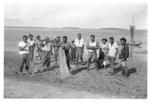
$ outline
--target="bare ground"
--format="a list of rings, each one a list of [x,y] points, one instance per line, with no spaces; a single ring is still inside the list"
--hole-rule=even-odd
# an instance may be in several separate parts
[[[88,72],[84,69],[86,69],[85,65],[77,69],[73,69],[72,73],[74,74],[65,79],[61,80],[59,74],[54,71],[59,69],[57,68],[59,67],[52,67],[48,70],[44,72],[35,74],[33,77],[25,76],[27,75],[20,76],[14,73],[19,66],[19,56],[17,56],[17,53],[11,52],[5,52],[4,55],[4,82],[5,80],[4,87],[4,97],[7,98],[140,98],[144,99],[147,98],[147,55],[145,54],[137,54],[131,59],[129,59],[128,64],[129,68],[137,68],[137,72],[132,74],[131,74],[129,78],[126,78],[121,75],[121,72],[119,72],[113,76],[112,76],[108,74],[109,68],[97,71],[93,69]]]

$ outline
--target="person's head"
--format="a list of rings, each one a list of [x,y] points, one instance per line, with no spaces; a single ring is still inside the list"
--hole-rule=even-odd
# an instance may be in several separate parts
[[[107,40],[108,39],[103,38],[102,40],[103,44],[106,44]]]
[[[58,36],[57,37],[57,41],[60,41],[60,38],[62,37]]]
[[[90,37],[92,42],[95,41],[95,35],[91,35]]]
[[[73,40],[72,43],[73,44],[76,42]]]
[[[29,39],[32,40],[33,39],[33,35],[31,34],[29,34]]]
[[[114,38],[112,37],[109,38],[110,42],[110,43],[114,43]]]
[[[27,42],[28,36],[26,35],[23,36],[23,41],[26,42]]]
[[[67,36],[63,36],[63,40],[62,38],[63,42],[67,42]]]
[[[39,34],[37,37],[37,38],[39,41],[41,37],[40,36]]]
[[[81,39],[82,35],[81,37],[81,33],[78,33],[78,39]]]
[[[126,37],[125,39],[124,37],[120,39],[122,45],[125,45],[126,43]]]
[[[49,42],[49,37],[45,37],[45,41],[48,42]]]

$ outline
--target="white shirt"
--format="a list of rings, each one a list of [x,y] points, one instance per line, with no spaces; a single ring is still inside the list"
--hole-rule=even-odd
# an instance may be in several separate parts
[[[118,45],[115,41],[112,46],[110,42],[109,45],[109,56],[112,57],[116,57],[116,50],[117,52],[116,48],[118,48]]]
[[[101,46],[102,50],[104,53],[105,55],[107,53],[108,49],[108,44],[107,43],[103,44],[102,42]]]
[[[18,46],[25,49],[26,50],[19,50],[19,54],[21,55],[24,54],[28,54],[29,52],[29,44],[22,41],[20,41]]]
[[[84,43],[84,39],[81,38],[80,40],[78,39],[75,40],[75,43],[76,47],[83,47]]]
[[[43,46],[45,47],[42,47],[42,50],[45,51],[50,51],[51,45],[51,43],[48,43]]]
[[[92,42],[91,41],[87,44],[89,44],[89,47],[95,47],[96,49],[97,42],[96,41]],[[89,52],[93,52],[97,50],[95,50],[89,49]]]
[[[27,41],[29,44],[29,46],[33,46],[35,44],[35,40],[32,40],[28,39]]]

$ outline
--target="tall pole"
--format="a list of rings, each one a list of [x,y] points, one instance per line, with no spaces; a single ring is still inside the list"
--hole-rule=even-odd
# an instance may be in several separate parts
[[[130,25],[130,29],[131,41],[131,46],[130,55],[132,59],[133,48],[132,44],[136,43],[135,42],[134,38],[134,34],[135,26],[134,25]]]
[[[133,51],[133,47],[132,44],[134,44],[135,43],[134,36],[135,25],[134,24],[134,16],[133,14],[132,21],[132,25],[130,25],[130,30],[131,40],[131,48],[130,53],[131,59],[133,55],[132,56]]]

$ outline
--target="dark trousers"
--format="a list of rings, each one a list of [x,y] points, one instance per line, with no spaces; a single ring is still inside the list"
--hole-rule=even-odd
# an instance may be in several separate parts
[[[43,64],[43,66],[49,67],[50,65],[51,52],[50,54],[49,51],[43,51],[43,56],[44,60],[42,64]],[[49,52],[49,54],[45,59],[45,57]]]
[[[75,62],[76,54],[76,48],[71,48],[70,57],[72,62]]]
[[[30,62],[29,58],[29,54],[24,54],[22,55],[21,56],[21,63],[19,71],[22,72],[23,72],[23,71],[24,65],[27,72],[28,70],[29,72],[29,60]]]
[[[29,56],[31,57],[29,57],[31,62],[33,62],[34,54],[34,47],[32,46],[30,47],[29,48],[30,52]]]
[[[66,59],[67,65],[69,69],[70,72],[70,61],[69,50],[65,50]]]

